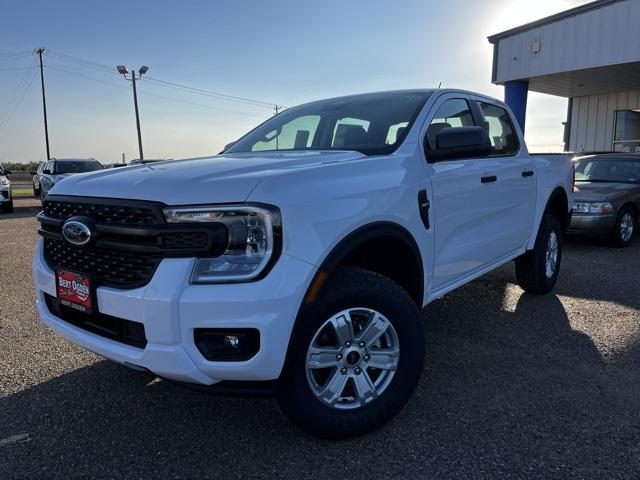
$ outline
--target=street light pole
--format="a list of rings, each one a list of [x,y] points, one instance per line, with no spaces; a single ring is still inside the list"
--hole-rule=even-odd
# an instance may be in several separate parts
[[[136,74],[135,70],[132,70],[132,79],[134,102],[137,131],[139,151],[139,158],[144,160],[142,143],[141,136],[141,132],[138,106],[136,84]]]
[[[142,161],[144,159],[141,135],[141,131],[138,105],[136,84],[136,80],[138,80],[148,71],[148,67],[143,65],[138,71],[138,75],[136,77],[136,71],[132,69],[130,78],[126,76],[129,74],[128,69],[124,66],[120,65],[116,67],[119,73],[123,75],[125,79],[132,81],[134,103],[134,107],[135,111],[137,132],[139,151],[139,157]]]

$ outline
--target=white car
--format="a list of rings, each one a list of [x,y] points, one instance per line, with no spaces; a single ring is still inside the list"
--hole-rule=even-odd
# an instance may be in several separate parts
[[[336,438],[359,434],[377,428],[396,415],[412,394],[421,375],[425,354],[425,338],[421,308],[431,301],[514,259],[518,282],[528,292],[543,294],[553,289],[560,268],[563,232],[571,219],[573,169],[568,156],[530,156],[509,108],[500,101],[470,92],[443,89],[383,92],[319,101],[286,110],[251,131],[218,156],[113,169],[66,178],[54,186],[45,200],[33,266],[38,310],[44,323],[76,344],[119,363],[185,384],[238,386],[267,382],[273,386],[281,409],[291,422],[313,435]]]
[[[3,169],[0,163],[0,208],[3,212],[8,213],[13,212],[13,201],[11,183],[7,176],[12,172]]]

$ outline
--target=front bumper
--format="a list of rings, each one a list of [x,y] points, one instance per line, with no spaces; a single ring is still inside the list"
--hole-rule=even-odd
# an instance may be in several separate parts
[[[39,239],[33,263],[33,273],[39,314],[45,324],[71,341],[99,355],[131,367],[146,369],[162,377],[178,381],[210,385],[223,380],[255,381],[272,380],[279,376],[283,366],[290,336],[297,313],[315,269],[313,265],[283,254],[266,277],[258,282],[235,284],[209,285],[191,285],[189,281],[193,266],[194,259],[163,259],[150,283],[143,287],[129,290],[99,287],[96,293],[98,308],[101,313],[144,324],[147,341],[146,347],[141,349],[108,339],[75,326],[52,314],[47,307],[43,294],[56,295],[55,276],[43,258],[42,239]],[[196,328],[254,328],[260,331],[260,351],[249,360],[237,362],[216,362],[206,360],[194,344],[194,332]]]
[[[573,216],[571,220],[568,232],[571,233],[579,233],[591,236],[600,236],[609,234],[615,225],[616,219],[616,215],[614,214],[601,215],[585,214],[579,214],[574,212]]]
[[[11,190],[11,186],[9,185],[7,186],[0,186],[0,204],[6,202],[10,202],[12,199]]]

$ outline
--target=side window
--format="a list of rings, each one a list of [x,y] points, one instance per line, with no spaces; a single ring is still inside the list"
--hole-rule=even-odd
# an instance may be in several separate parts
[[[252,151],[282,150],[303,149],[311,147],[321,117],[317,115],[309,115],[295,118],[291,121],[283,125],[281,129],[268,132],[262,140],[255,143],[252,147]]]
[[[515,154],[519,149],[518,139],[510,119],[506,110],[498,106],[492,104],[481,102],[477,102],[485,120],[485,127],[488,131],[490,139],[496,155],[508,155]]]
[[[464,99],[449,99],[442,103],[442,105],[437,109],[436,113],[427,130],[426,139],[430,149],[437,149],[436,136],[442,129],[450,127],[457,128],[459,127],[474,126],[474,120],[468,102]]]

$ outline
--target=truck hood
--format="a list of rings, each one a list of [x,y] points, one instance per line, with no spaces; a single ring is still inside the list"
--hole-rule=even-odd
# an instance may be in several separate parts
[[[297,151],[288,153],[278,152],[222,155],[117,168],[68,177],[56,184],[50,194],[114,198],[120,198],[158,201],[170,205],[182,205],[206,203],[229,203],[245,201],[261,180],[270,176],[280,175],[293,170],[321,168],[325,165],[353,161],[364,157],[362,153],[349,151],[320,151],[306,152]]]
[[[574,200],[577,202],[591,202],[608,201],[628,194],[634,190],[640,190],[640,185],[635,184],[608,182],[576,182],[576,190],[574,193]]]

